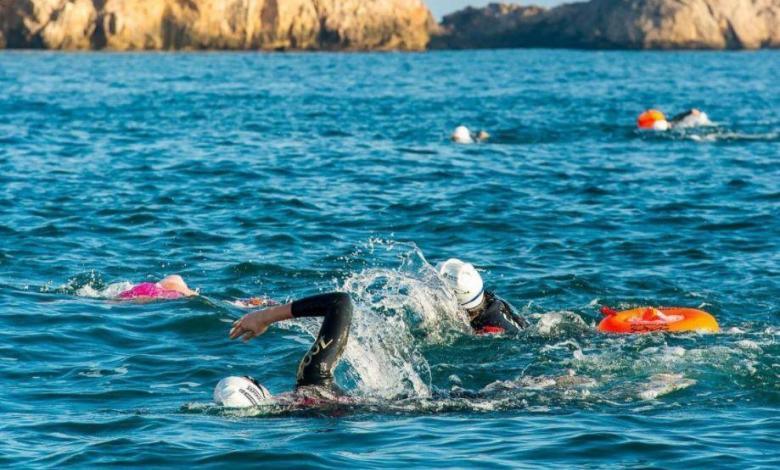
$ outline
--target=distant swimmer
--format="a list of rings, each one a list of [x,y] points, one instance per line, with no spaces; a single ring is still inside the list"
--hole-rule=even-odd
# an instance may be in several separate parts
[[[460,306],[465,309],[469,317],[471,326],[478,334],[498,334],[505,333],[514,334],[528,327],[528,322],[521,316],[505,301],[499,298],[491,292],[485,291],[482,278],[473,266],[458,259],[452,258],[439,265],[437,270],[445,283],[454,293]]]
[[[278,305],[278,302],[275,301],[266,297],[253,297],[249,298],[239,299],[228,302],[234,306],[240,308],[246,309],[250,309],[262,307],[266,307]]]
[[[231,408],[243,408],[286,401],[304,405],[314,405],[325,402],[337,402],[344,399],[343,392],[334,384],[333,371],[340,359],[347,344],[353,309],[349,295],[344,293],[328,293],[305,298],[287,304],[275,306],[246,314],[240,319],[234,322],[229,334],[230,339],[241,339],[247,341],[265,333],[270,325],[281,321],[304,317],[324,317],[316,340],[298,366],[296,387],[294,391],[274,397],[267,388],[251,377],[227,377],[218,383],[214,392],[214,401],[220,405]]]
[[[674,116],[670,121],[672,128],[686,128],[704,126],[709,126],[713,124],[709,119],[707,114],[695,108],[694,108]]]
[[[119,294],[117,298],[121,300],[147,300],[176,299],[186,297],[197,296],[198,292],[191,290],[180,275],[169,275],[157,283],[147,282],[141,283],[134,286],[130,289]]]
[[[712,125],[712,123],[708,118],[707,114],[695,108],[689,110],[674,116],[671,120],[667,120],[666,116],[659,110],[651,109],[644,112],[637,118],[637,127],[642,130],[646,130],[665,131],[671,129],[678,129]]]
[[[476,142],[480,142],[489,139],[490,135],[486,131],[482,130],[477,133],[472,133],[468,127],[460,125],[462,126],[457,126],[451,135],[451,140],[459,144],[472,144]]]

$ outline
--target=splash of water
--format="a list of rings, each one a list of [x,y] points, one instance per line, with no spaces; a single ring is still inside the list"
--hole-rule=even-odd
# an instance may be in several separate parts
[[[431,370],[421,348],[433,344],[446,344],[469,330],[468,321],[453,295],[444,285],[433,266],[428,263],[420,249],[413,243],[388,242],[374,239],[356,251],[366,266],[362,269],[347,276],[338,288],[350,294],[356,304],[350,339],[343,358],[351,367],[347,374],[356,385],[357,391],[364,396],[388,398],[409,397],[429,397],[431,393]],[[390,254],[390,261],[384,258]]]
[[[111,299],[115,298],[121,293],[133,287],[133,283],[126,281],[122,281],[106,284],[103,275],[99,272],[93,270],[76,275],[71,278],[64,284],[57,288],[56,291],[81,297],[100,299]]]

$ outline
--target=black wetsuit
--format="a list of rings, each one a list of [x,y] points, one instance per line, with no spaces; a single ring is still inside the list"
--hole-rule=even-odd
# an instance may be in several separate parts
[[[470,323],[472,327],[477,333],[488,334],[494,334],[501,333],[514,334],[528,327],[528,323],[523,317],[516,313],[508,303],[497,297],[491,292],[486,291],[483,306],[483,310],[473,317]]]
[[[342,293],[328,293],[305,298],[293,302],[291,308],[292,316],[296,318],[305,317],[324,317],[319,333],[314,343],[299,365],[296,388],[312,386],[326,387],[338,391],[333,382],[333,371],[341,357],[348,340],[350,326],[352,315],[352,303],[348,294]]]
[[[694,110],[692,109],[680,113],[671,118],[669,122],[673,124],[676,124],[682,121],[688,117],[694,114]]]

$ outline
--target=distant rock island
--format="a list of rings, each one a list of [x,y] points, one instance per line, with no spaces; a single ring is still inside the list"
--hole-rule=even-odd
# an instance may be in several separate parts
[[[442,31],[431,41],[430,48],[560,47],[604,49],[748,49],[780,47],[780,0],[592,0],[587,2],[566,4],[550,9],[533,6],[523,6],[508,4],[491,4],[483,8],[468,8],[444,17],[441,27]]]
[[[127,50],[214,49],[302,50],[423,50],[429,42],[429,32],[436,29],[436,24],[423,0],[0,0],[0,47],[79,50],[92,49]]]
[[[420,50],[427,49],[554,47],[604,49],[748,49],[780,47],[780,0],[593,0],[547,8],[494,3],[482,8],[467,8],[447,16],[437,25],[423,0],[0,0],[0,48],[33,48],[79,50],[198,50],[202,49],[267,50]]]

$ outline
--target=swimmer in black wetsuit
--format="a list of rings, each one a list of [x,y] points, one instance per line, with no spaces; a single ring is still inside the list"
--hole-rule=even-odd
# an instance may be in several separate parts
[[[685,128],[703,126],[712,125],[712,122],[708,118],[707,114],[695,108],[689,110],[678,114],[671,118],[670,123],[672,128]]]
[[[446,285],[454,292],[460,306],[465,309],[469,317],[471,326],[478,334],[515,334],[528,327],[528,322],[513,309],[509,304],[492,293],[484,290],[482,278],[472,265],[453,258],[439,265],[438,270]]]
[[[644,130],[667,131],[671,129],[681,129],[714,125],[709,119],[707,114],[696,108],[693,108],[678,114],[668,120],[662,112],[653,109],[645,111],[638,117],[637,122],[638,128]]]
[[[263,334],[272,323],[302,317],[323,317],[323,321],[318,335],[314,343],[302,360],[298,369],[295,395],[303,398],[334,399],[342,394],[333,382],[333,372],[347,344],[352,314],[352,302],[346,293],[328,293],[297,300],[291,303],[249,313],[234,323],[229,335],[231,339],[241,338],[246,341]],[[221,405],[234,408],[256,406],[273,399],[266,388],[250,377],[229,377],[220,381],[215,390],[214,400]]]

